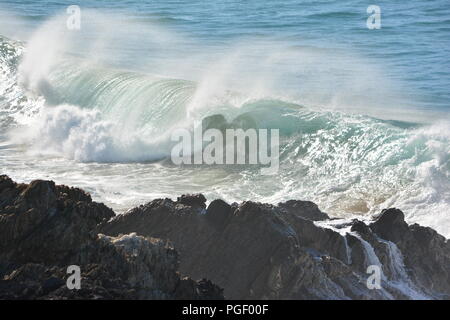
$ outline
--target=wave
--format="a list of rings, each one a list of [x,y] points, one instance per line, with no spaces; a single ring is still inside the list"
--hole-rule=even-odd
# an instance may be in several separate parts
[[[0,37],[2,81],[0,89],[2,128],[10,127],[10,137],[16,144],[27,145],[27,152],[37,155],[50,155],[83,162],[101,162],[105,163],[158,161],[169,157],[172,144],[170,133],[177,128],[192,128],[195,122],[221,115],[227,121],[262,129],[280,129],[280,172],[270,185],[251,165],[242,169],[245,174],[227,186],[239,195],[241,188],[249,188],[264,201],[273,202],[294,198],[309,199],[319,203],[322,209],[343,214],[373,214],[385,207],[398,206],[407,213],[409,221],[431,225],[444,234],[450,232],[447,215],[450,204],[450,123],[443,121],[429,125],[400,121],[383,120],[361,114],[349,114],[342,112],[322,110],[294,101],[277,97],[256,97],[233,91],[225,90],[219,94],[204,95],[199,84],[193,81],[169,78],[131,71],[109,68],[72,56],[65,56],[42,77],[35,81],[33,73],[20,72],[18,65],[24,48],[21,44]],[[221,168],[233,172],[235,168]]]

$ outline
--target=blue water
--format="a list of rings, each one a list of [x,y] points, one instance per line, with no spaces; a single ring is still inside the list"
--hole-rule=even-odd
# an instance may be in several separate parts
[[[228,201],[254,200],[273,203],[290,199],[312,200],[331,216],[372,215],[387,207],[398,207],[404,211],[408,221],[431,226],[448,237],[450,232],[450,7],[447,0],[411,1],[255,1],[105,1],[81,1],[81,30],[67,30],[67,8],[73,1],[0,1],[0,174],[6,173],[19,182],[42,178],[87,189],[95,200],[104,202],[119,212],[158,197],[175,197],[188,192],[203,192],[208,200],[222,198]],[[280,128],[280,170],[275,176],[260,176],[258,166],[175,166],[166,162],[172,146],[168,137],[173,130],[218,113],[230,121],[242,115],[260,128]],[[367,7],[373,3],[381,8],[381,30],[367,29]]]
[[[369,30],[366,25],[368,1],[261,1],[257,0],[243,1],[106,1],[100,1],[84,1],[79,4],[82,10],[92,8],[104,13],[117,13],[125,20],[129,19],[144,24],[159,24],[170,30],[184,34],[200,42],[202,46],[222,48],[232,44],[238,40],[247,37],[286,42],[293,47],[305,47],[344,52],[352,52],[365,58],[368,64],[380,66],[384,71],[382,79],[375,79],[371,90],[377,90],[377,82],[383,82],[389,79],[397,81],[397,88],[403,96],[402,104],[428,110],[433,109],[450,110],[450,7],[447,0],[415,1],[379,1],[372,3],[381,7],[381,30]],[[68,5],[77,4],[72,1],[9,1],[1,0],[0,5],[4,16],[13,13],[24,20],[2,28],[17,30],[17,25],[26,25],[30,31],[53,15],[64,12]],[[144,55],[139,39],[135,39],[133,48],[127,48],[124,55],[130,59]],[[333,58],[323,63],[334,64]],[[184,50],[194,50],[197,48],[185,48]]]

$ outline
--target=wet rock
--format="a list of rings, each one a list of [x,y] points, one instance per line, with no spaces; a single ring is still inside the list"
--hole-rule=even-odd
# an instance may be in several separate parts
[[[14,261],[19,263],[36,262],[43,262],[57,264],[66,262],[66,257],[95,235],[99,223],[105,222],[114,216],[114,212],[103,204],[90,201],[90,197],[86,197],[85,192],[79,189],[72,188],[69,194],[67,192],[68,188],[57,186],[51,181],[35,180],[28,185],[20,184],[11,184],[0,193],[0,254],[7,261]]]
[[[352,225],[351,227],[351,231],[356,232],[362,235],[366,235],[367,237],[371,231],[369,227],[363,222],[358,220],[354,220]]]
[[[218,199],[211,202],[207,209],[206,214],[206,219],[218,229],[221,231],[226,224],[232,213],[232,207],[223,200]]]
[[[450,243],[433,229],[405,223],[404,214],[398,209],[383,210],[379,216],[370,223],[357,220],[329,219],[314,203],[303,201],[287,201],[276,206],[251,201],[229,204],[221,200],[213,200],[206,210],[204,195],[183,195],[175,201],[168,199],[157,199],[117,216],[106,206],[92,201],[89,195],[80,189],[58,186],[51,182],[38,180],[28,184],[17,184],[5,176],[0,176],[0,298],[7,299],[218,299],[222,298],[245,299],[450,299]],[[68,276],[65,269],[72,264],[81,266],[82,289],[70,291],[65,284]],[[374,265],[380,267],[383,275],[380,289],[372,290],[367,287],[367,268]]]
[[[409,275],[418,286],[425,288],[431,289],[431,291],[438,292],[436,295],[448,298],[450,297],[450,262],[450,242],[434,230],[428,227],[424,227],[417,224],[408,225],[405,221],[403,212],[397,209],[388,209],[383,211],[377,219],[369,226],[373,231],[382,238],[392,242],[398,247],[404,258],[404,263],[409,273]]]
[[[8,176],[4,175],[0,175],[0,192],[1,192],[6,189],[9,189],[15,186],[14,182]]]
[[[181,196],[177,198],[177,201],[182,204],[194,207],[206,208],[206,198],[201,194],[187,194]]]
[[[45,295],[49,293],[58,289],[66,284],[62,279],[52,276],[51,277],[44,281],[42,285],[43,294]]]
[[[389,233],[399,229],[399,234],[405,234],[405,228],[414,234],[413,241],[430,242],[437,236],[423,231],[414,231],[417,227],[407,225],[397,211],[387,210],[371,225],[358,220],[338,222],[334,220],[327,220],[327,216],[311,203],[299,201],[289,201],[276,206],[249,201],[229,206],[226,202],[219,200],[212,201],[205,215],[199,214],[193,209],[187,209],[179,202],[155,200],[146,205],[115,218],[103,226],[103,232],[113,235],[137,230],[138,234],[170,240],[179,251],[181,272],[197,278],[204,276],[224,288],[225,298],[238,299],[403,299],[422,297],[443,298],[450,292],[445,286],[439,285],[438,291],[435,282],[446,281],[446,272],[440,270],[446,266],[444,257],[449,253],[442,250],[433,251],[440,257],[440,268],[429,268],[418,255],[415,269],[410,267],[408,251],[399,256],[393,241],[396,236]],[[367,267],[374,264],[378,265],[385,277],[381,290],[371,290],[366,286]],[[437,270],[438,274],[430,281],[417,281],[415,274],[419,275],[425,271]],[[403,283],[407,291],[398,290],[397,283]]]
[[[303,218],[315,221],[327,220],[329,218],[327,214],[322,212],[315,203],[308,201],[291,200],[278,204],[279,207],[285,210],[291,214],[297,215]]]
[[[100,227],[115,216],[114,212],[102,204],[93,202],[90,195],[79,189],[62,186],[57,186],[51,181],[36,180],[28,184],[17,184],[5,176],[0,176],[0,299],[172,299],[178,297],[188,299],[223,298],[220,288],[211,283],[205,287],[204,281],[182,280],[178,272],[179,261],[177,252],[167,241],[139,236],[134,233],[110,237],[99,233]],[[66,285],[68,265],[76,265],[81,268],[81,290],[69,290]],[[193,290],[180,293],[183,281],[190,281]],[[192,198],[184,197],[183,200],[190,199],[196,206],[202,197],[197,196]],[[173,202],[161,200],[159,204],[173,207]],[[183,212],[191,207],[185,207],[176,209]]]
[[[370,226],[373,231],[381,236],[383,238],[395,242],[402,238],[405,233],[409,230],[408,226],[404,219],[404,215],[402,211],[394,208],[383,210],[378,218]]]

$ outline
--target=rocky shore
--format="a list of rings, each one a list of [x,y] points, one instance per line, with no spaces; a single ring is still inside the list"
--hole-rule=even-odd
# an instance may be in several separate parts
[[[372,221],[332,219],[311,202],[294,200],[274,205],[251,202],[229,204],[221,200],[214,200],[207,206],[203,195],[183,195],[175,201],[168,199],[157,199],[118,216],[104,204],[93,202],[89,194],[80,189],[56,185],[51,181],[36,180],[28,184],[18,184],[6,176],[0,176],[0,299],[311,299],[450,299],[450,242],[431,228],[406,223],[402,212],[397,209],[386,209]],[[71,265],[79,266],[81,271],[81,289],[70,290],[65,283],[68,277],[67,267]],[[367,283],[369,266],[378,266],[381,271],[381,288],[370,289]]]

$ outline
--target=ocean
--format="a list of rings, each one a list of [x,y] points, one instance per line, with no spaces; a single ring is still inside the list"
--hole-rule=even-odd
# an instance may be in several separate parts
[[[20,182],[45,179],[86,189],[96,201],[103,202],[119,213],[156,198],[165,197],[175,198],[184,193],[203,193],[209,201],[220,197],[228,202],[249,200],[273,203],[294,199],[313,201],[332,217],[370,217],[385,208],[396,207],[404,211],[408,222],[431,226],[445,236],[450,237],[450,8],[445,0],[415,1],[295,1],[291,0],[269,1],[136,1],[0,1],[0,172]],[[191,128],[203,118],[220,115],[228,121],[245,119],[258,129],[278,129],[280,133],[280,167],[275,175],[261,175],[259,165],[175,165],[169,161],[172,148],[171,132],[179,128]],[[369,4],[380,8],[380,29],[368,29]]]

